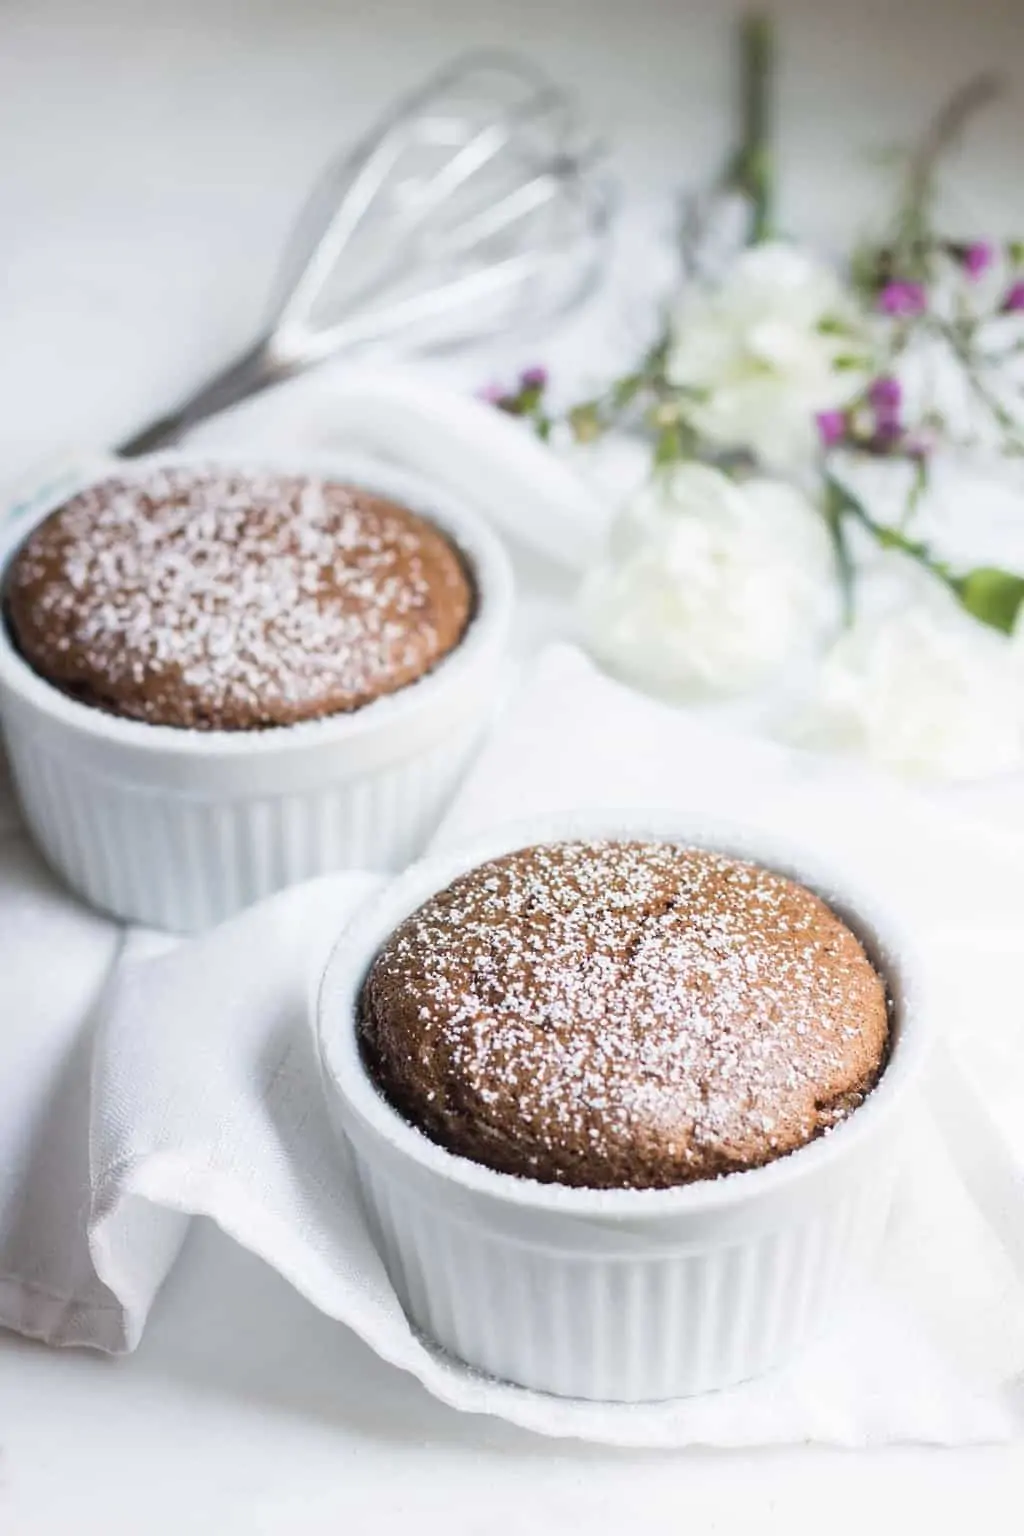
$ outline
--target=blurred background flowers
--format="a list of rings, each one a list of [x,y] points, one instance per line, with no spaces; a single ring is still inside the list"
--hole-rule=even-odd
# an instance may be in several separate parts
[[[652,343],[597,393],[557,413],[549,404],[548,370],[532,366],[511,391],[490,391],[493,404],[533,425],[546,441],[591,444],[610,434],[626,434],[649,443],[650,479],[620,511],[602,560],[583,583],[581,628],[596,657],[638,686],[681,699],[741,693],[783,683],[775,729],[809,743],[861,753],[910,774],[969,777],[1009,771],[1024,762],[1024,562],[990,563],[969,536],[988,479],[1000,476],[1024,531],[1024,241],[944,225],[939,194],[946,162],[982,112],[996,110],[1004,90],[998,77],[984,72],[956,88],[910,145],[890,148],[872,233],[842,252],[827,253],[776,227],[777,29],[765,14],[741,17],[736,28],[737,140],[711,185],[682,195],[676,285]],[[936,482],[956,466],[964,490],[957,555],[935,541],[931,506]],[[794,664],[814,649],[822,660],[793,690]]]

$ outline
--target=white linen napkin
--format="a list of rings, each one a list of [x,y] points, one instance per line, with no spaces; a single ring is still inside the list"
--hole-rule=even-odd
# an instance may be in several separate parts
[[[428,1346],[407,1324],[366,1231],[345,1156],[328,1127],[308,1022],[309,993],[336,933],[378,877],[338,874],[283,893],[202,938],[178,943],[140,931],[124,935],[65,896],[44,873],[8,816],[0,866],[0,1322],[55,1343],[84,1343],[112,1351],[132,1349],[193,1214],[204,1214],[278,1270],[317,1307],[353,1328],[375,1351],[457,1409],[495,1414],[537,1431],[627,1445],[928,1442],[961,1445],[1014,1433],[1009,1385],[1024,1367],[1024,1254],[1010,1257],[1022,1208],[1014,1184],[1024,1147],[1011,1148],[1003,1120],[1019,1113],[1024,1047],[1013,1011],[1018,943],[1008,924],[1023,919],[1022,850],[983,827],[945,821],[901,790],[852,780],[847,770],[736,736],[631,693],[598,674],[573,647],[555,646],[542,656],[437,836],[449,842],[510,818],[585,805],[685,807],[818,838],[853,864],[881,863],[941,974],[953,1052],[967,1042],[975,1089],[961,1091],[960,1066],[946,1066],[939,1119],[921,1115],[914,1178],[893,1225],[876,1278],[839,1327],[786,1370],[745,1386],[667,1405],[633,1406],[568,1403],[481,1378]],[[984,1216],[965,1192],[963,1172],[986,1196]]]

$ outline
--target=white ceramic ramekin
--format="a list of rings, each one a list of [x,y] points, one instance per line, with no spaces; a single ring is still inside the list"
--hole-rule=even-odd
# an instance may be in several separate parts
[[[180,931],[204,928],[285,885],[339,868],[399,869],[418,853],[449,797],[487,721],[505,650],[512,608],[511,570],[499,542],[469,509],[415,478],[360,456],[333,454],[254,462],[253,456],[164,454],[128,463],[116,461],[32,507],[4,530],[3,565],[36,522],[77,489],[108,474],[143,478],[155,465],[216,463],[327,476],[363,486],[423,513],[448,532],[467,558],[477,586],[477,611],[463,642],[425,679],[351,714],[262,732],[203,732],[172,729],[119,718],[69,698],[27,667],[0,624],[0,716],[18,793],[31,832],[48,861],[73,889],[97,906],[129,921]]]
[[[391,885],[341,936],[322,983],[318,1015],[319,1047],[326,1092],[336,1124],[352,1148],[366,1213],[390,1277],[411,1322],[456,1357],[498,1378],[559,1396],[612,1401],[644,1401],[693,1394],[750,1378],[786,1360],[834,1314],[878,1248],[899,1174],[906,1096],[917,1075],[922,1049],[916,971],[904,938],[871,893],[854,889],[813,855],[782,849],[757,833],[674,817],[607,815],[513,827],[455,853],[424,860]],[[432,893],[484,859],[531,843],[576,835],[655,837],[708,846],[760,861],[813,887],[855,928],[887,980],[894,1004],[894,1041],[884,1076],[865,1104],[834,1132],[765,1167],[667,1191],[595,1191],[546,1185],[496,1172],[444,1151],[405,1122],[373,1087],[359,1054],[355,1024],[358,995],[372,958],[394,927]]]

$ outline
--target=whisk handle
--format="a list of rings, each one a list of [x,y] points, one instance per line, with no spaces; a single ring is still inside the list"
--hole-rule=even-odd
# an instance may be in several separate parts
[[[209,380],[171,412],[149,423],[115,448],[115,453],[121,457],[132,458],[175,444],[192,426],[284,380],[297,371],[296,366],[273,353],[266,340],[262,340],[255,346]]]

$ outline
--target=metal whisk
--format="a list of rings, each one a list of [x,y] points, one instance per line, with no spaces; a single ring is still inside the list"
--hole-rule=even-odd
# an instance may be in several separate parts
[[[434,349],[537,323],[569,308],[588,291],[599,269],[608,222],[610,193],[597,145],[581,129],[571,98],[528,61],[502,54],[468,56],[438,73],[398,104],[360,144],[333,163],[319,182],[295,231],[268,325],[253,347],[201,387],[170,414],[142,429],[116,451],[129,457],[170,444],[199,421],[343,351],[386,341],[408,351]]]

